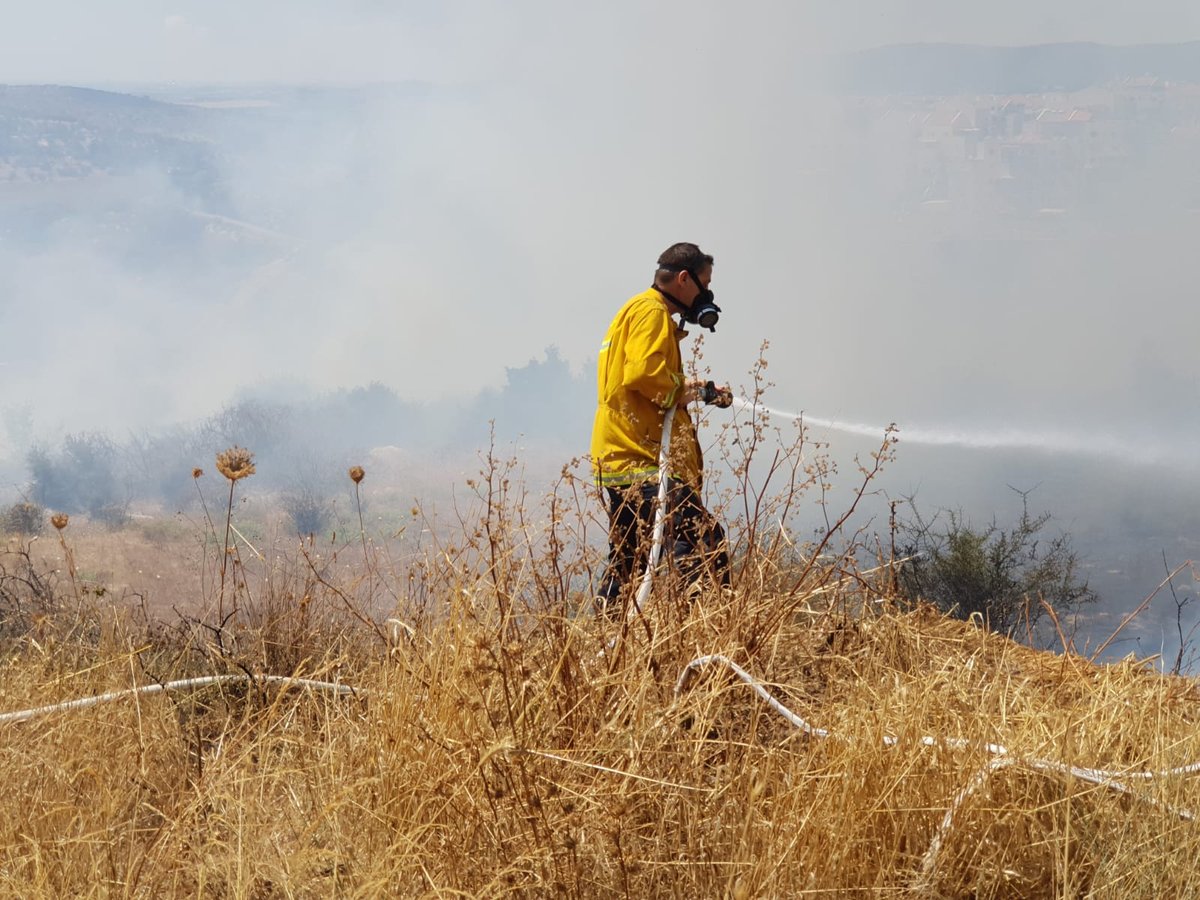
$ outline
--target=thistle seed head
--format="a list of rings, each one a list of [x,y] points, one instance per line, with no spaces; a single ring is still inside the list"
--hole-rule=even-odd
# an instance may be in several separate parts
[[[69,520],[68,514],[62,513],[51,515],[51,523],[55,529],[61,531],[67,527]]]
[[[348,471],[349,476],[354,483],[357,484],[361,482],[365,476],[365,472],[363,467],[357,465],[350,468]]]
[[[216,455],[216,465],[220,473],[231,481],[236,481],[255,473],[255,467],[253,461],[253,454],[245,448],[235,446]]]

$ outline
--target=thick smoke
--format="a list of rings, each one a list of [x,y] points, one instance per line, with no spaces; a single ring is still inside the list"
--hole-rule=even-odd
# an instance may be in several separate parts
[[[246,400],[287,409],[285,433],[296,447],[410,445],[470,453],[487,439],[487,423],[562,457],[586,450],[592,361],[606,322],[622,300],[647,284],[657,252],[676,239],[695,240],[718,258],[713,286],[725,311],[719,332],[704,341],[702,368],[744,390],[762,339],[769,338],[770,406],[809,413],[809,422],[899,424],[902,455],[887,490],[988,513],[1003,507],[1011,483],[1030,488],[1099,554],[1130,556],[1102,567],[1136,572],[1113,605],[1127,605],[1164,548],[1173,560],[1195,549],[1193,521],[1171,498],[1194,494],[1200,361],[1192,346],[1200,325],[1193,232],[1200,199],[1194,164],[1199,124],[1195,100],[1145,85],[1144,106],[1094,157],[1056,160],[1029,149],[1078,111],[1122,109],[1135,85],[1005,95],[832,92],[830,54],[907,41],[1164,40],[1199,27],[1194,9],[1163,2],[1129,20],[1123,8],[1072,3],[1050,14],[1028,2],[988,12],[935,1],[889,10],[674,2],[570,9],[545,3],[465,4],[441,11],[358,3],[339,18],[294,15],[292,5],[182,4],[168,12],[140,2],[62,20],[31,9],[19,45],[0,37],[5,80],[119,86],[105,95],[31,88],[0,93],[0,451],[8,486],[24,483],[30,446],[60,447],[65,435],[101,432],[151,448],[167,434],[241,435],[208,426]],[[1010,135],[1015,162],[992,179],[970,174],[997,161],[966,150],[1007,102],[1022,105],[1029,130]],[[106,51],[90,57],[58,32],[73,28]],[[1116,120],[1095,112],[1090,154]],[[852,59],[869,87],[877,56]]]

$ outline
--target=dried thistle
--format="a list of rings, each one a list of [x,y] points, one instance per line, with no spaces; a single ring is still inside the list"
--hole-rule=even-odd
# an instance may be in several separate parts
[[[349,476],[355,484],[355,500],[360,526],[360,538],[362,543],[365,561],[369,571],[371,571],[371,562],[366,540],[365,525],[363,521],[361,502],[359,496],[359,484],[365,476],[365,472],[362,466],[355,465],[348,470]]]
[[[62,513],[51,515],[51,523],[56,530],[61,531],[66,528],[69,522],[69,518],[68,514]]]
[[[202,468],[197,467],[192,470],[192,475],[193,479],[197,479],[203,476],[204,472]]]
[[[253,454],[245,448],[235,446],[220,453],[216,456],[216,465],[220,473],[233,482],[255,473],[255,467],[253,461]]]

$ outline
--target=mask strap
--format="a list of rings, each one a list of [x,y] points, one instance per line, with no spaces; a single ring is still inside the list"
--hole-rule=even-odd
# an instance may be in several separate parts
[[[679,310],[680,313],[686,318],[690,310],[668,292],[655,284],[651,286]]]

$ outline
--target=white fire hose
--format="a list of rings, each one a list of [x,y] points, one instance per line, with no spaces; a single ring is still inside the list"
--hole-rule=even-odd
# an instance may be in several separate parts
[[[658,459],[659,479],[651,548],[648,558],[645,572],[629,613],[630,617],[642,613],[650,592],[654,574],[660,560],[667,516],[667,505],[669,490],[669,456],[672,425],[676,407],[672,405],[666,410]]]
[[[341,695],[353,693],[353,689],[349,685],[276,675],[253,676],[241,674],[206,676],[163,683],[157,683],[66,701],[56,704],[0,714],[0,723],[22,722],[49,713],[89,707],[124,698],[233,682],[251,682],[257,684],[277,684],[286,687],[298,687],[335,693]]]
[[[650,592],[654,575],[660,561],[667,517],[669,490],[669,456],[673,421],[677,407],[673,405],[665,410],[658,460],[658,486],[651,548],[642,580],[629,612],[630,618],[643,612]],[[724,408],[739,402],[742,406],[754,406],[747,401],[729,396],[726,390],[717,388],[710,380],[705,387],[708,392],[700,398],[705,403],[716,403]],[[726,391],[727,400],[723,402],[713,398],[719,397],[721,391]]]

